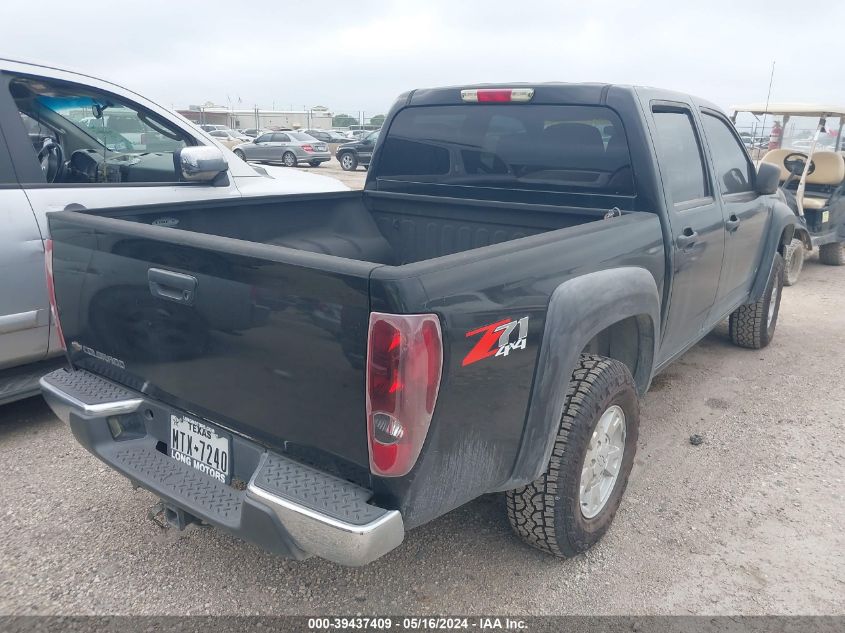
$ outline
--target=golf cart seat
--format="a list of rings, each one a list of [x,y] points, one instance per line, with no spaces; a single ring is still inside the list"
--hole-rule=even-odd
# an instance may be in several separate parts
[[[774,149],[769,151],[762,157],[761,162],[770,163],[780,168],[780,180],[782,184],[790,175],[790,173],[784,165],[784,158],[790,154],[794,153],[796,150],[784,149]]]
[[[812,160],[815,165],[815,170],[807,176],[806,182],[808,187],[805,191],[803,203],[804,209],[821,209],[825,207],[830,197],[830,188],[834,188],[845,182],[845,156],[840,153],[828,151],[813,152]],[[776,149],[768,152],[761,160],[778,166],[781,171],[781,182],[789,178],[790,173],[784,164],[784,158],[797,151],[790,149]]]

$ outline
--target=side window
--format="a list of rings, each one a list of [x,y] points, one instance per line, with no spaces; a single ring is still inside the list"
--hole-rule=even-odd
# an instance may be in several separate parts
[[[703,112],[702,118],[704,125],[704,129],[713,157],[716,179],[723,194],[739,193],[752,191],[753,182],[750,162],[743,147],[739,143],[726,123],[717,117]]]
[[[255,142],[257,143],[266,142],[270,142],[272,139],[272,134],[263,134],[257,138]]]
[[[667,180],[674,204],[679,204],[693,200],[705,198],[710,196],[700,145],[695,132],[690,114],[678,111],[655,111],[653,115],[657,130],[657,150],[659,155],[661,172]]]
[[[20,76],[10,82],[9,88],[18,111],[24,132],[32,145],[34,158],[41,164],[42,182],[59,185],[70,183],[106,183],[113,185],[124,183],[179,182],[173,155],[176,151],[195,142],[190,135],[164,119],[114,95],[87,86]]]
[[[273,136],[273,141],[275,142],[279,142],[286,143],[290,142],[290,138],[287,134],[279,133],[275,133]]]

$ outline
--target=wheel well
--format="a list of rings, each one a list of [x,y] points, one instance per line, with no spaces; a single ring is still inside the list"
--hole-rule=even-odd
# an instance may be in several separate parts
[[[806,232],[793,225],[786,226],[781,235],[777,250],[782,256],[785,255],[785,249],[791,242],[794,237],[801,239],[807,249],[811,249],[812,247],[809,236]]]
[[[646,315],[639,315],[626,318],[611,325],[597,333],[581,351],[585,354],[595,354],[617,360],[627,366],[633,377],[641,394],[645,393],[650,382],[654,348],[654,326],[650,317]]]
[[[794,234],[794,238],[798,238],[803,242],[804,246],[807,250],[812,250],[812,243],[811,238],[808,232],[802,229],[796,229]]]

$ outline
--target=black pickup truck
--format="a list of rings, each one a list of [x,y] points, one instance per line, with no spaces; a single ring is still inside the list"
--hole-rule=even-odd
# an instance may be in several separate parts
[[[758,349],[770,343],[778,320],[784,248],[792,239],[796,218],[776,194],[779,170],[763,163],[756,172],[734,127],[715,106],[685,95],[648,88],[593,84],[543,84],[420,89],[401,96],[387,117],[363,191],[51,212],[48,272],[70,366],[41,380],[46,399],[84,447],[135,484],[159,495],[161,515],[179,528],[200,521],[224,528],[275,553],[298,558],[315,555],[348,565],[366,564],[401,544],[405,532],[486,493],[505,492],[512,527],[527,542],[553,555],[568,556],[586,550],[605,533],[620,503],[633,462],[639,427],[638,401],[654,376],[727,317],[735,344]]]

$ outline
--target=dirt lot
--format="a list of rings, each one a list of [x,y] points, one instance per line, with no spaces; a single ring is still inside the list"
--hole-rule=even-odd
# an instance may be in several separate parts
[[[333,159],[325,163],[319,168],[311,170],[315,173],[333,177],[338,179],[351,188],[363,188],[364,182],[366,178],[367,172],[364,168],[358,167],[355,171],[349,172],[343,171],[338,162]]]
[[[355,189],[363,188],[367,173],[363,167],[358,167],[355,171],[347,172],[342,170],[338,161],[334,159],[322,164],[319,168],[313,168],[306,166],[296,167],[301,171],[336,178],[349,187]],[[284,177],[284,170],[289,168],[278,165],[261,165],[272,173],[279,169],[280,177]]]
[[[768,350],[752,351],[732,347],[723,328],[714,332],[656,380],[644,403],[638,456],[621,510],[608,536],[588,554],[568,561],[552,559],[521,544],[509,529],[500,496],[487,496],[410,533],[398,549],[366,568],[348,569],[315,559],[301,563],[279,560],[216,530],[163,531],[144,517],[156,499],[146,491],[133,491],[127,481],[82,450],[39,398],[0,408],[0,496],[0,614],[184,613],[245,614],[326,613],[697,614],[845,614],[845,505],[842,498],[845,479],[845,269],[822,266],[812,257],[798,286],[785,290],[777,336]],[[705,443],[693,447],[688,438],[701,433]]]

